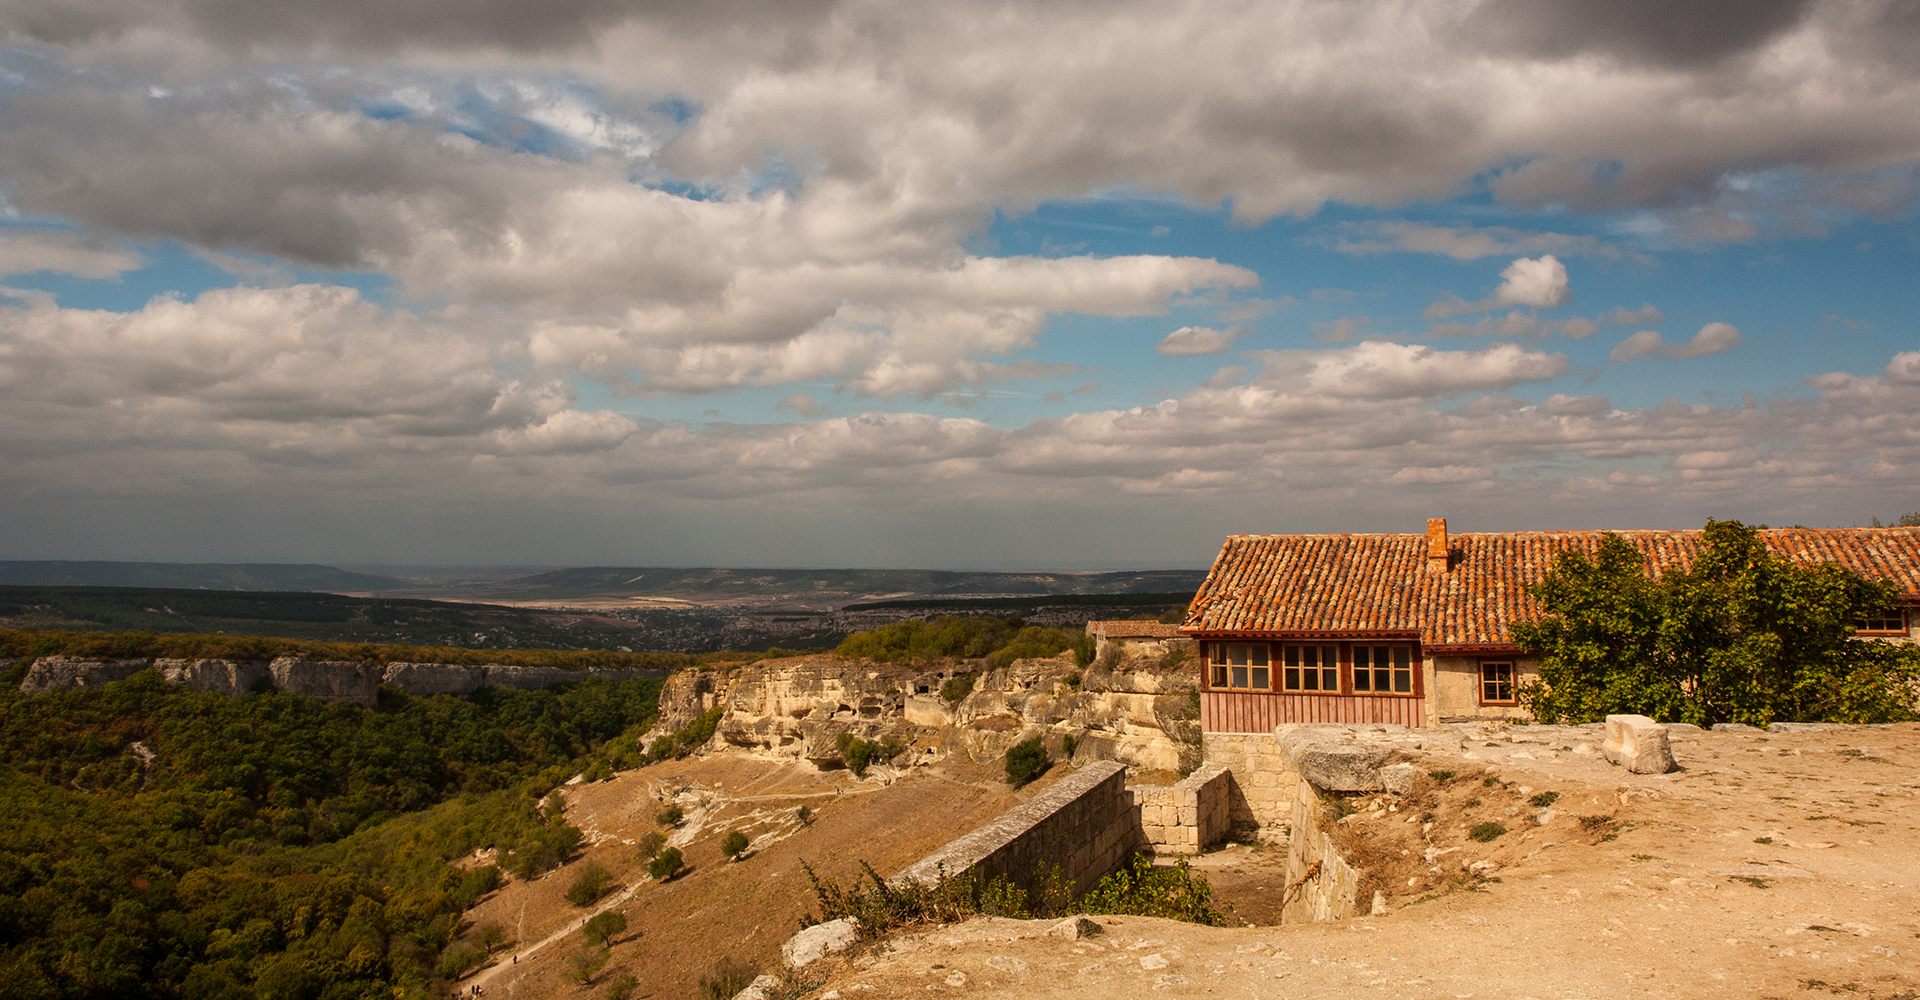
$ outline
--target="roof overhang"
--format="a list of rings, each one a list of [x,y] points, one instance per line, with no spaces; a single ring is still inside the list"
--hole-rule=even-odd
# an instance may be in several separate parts
[[[1376,629],[1354,630],[1220,630],[1182,627],[1181,633],[1198,639],[1331,639],[1335,640],[1378,639],[1397,641],[1419,641],[1422,637],[1421,630],[1388,630]]]

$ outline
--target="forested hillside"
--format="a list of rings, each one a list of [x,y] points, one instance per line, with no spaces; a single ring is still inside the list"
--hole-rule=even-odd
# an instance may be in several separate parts
[[[195,693],[163,682],[151,670],[105,687],[26,697],[16,690],[27,666],[23,659],[0,677],[0,948],[0,997],[343,999],[437,996],[443,954],[465,909],[509,872],[530,875],[559,863],[581,840],[548,795],[592,755],[637,756],[635,738],[655,719],[660,680],[586,680],[557,692],[484,691],[473,699],[407,697],[387,690],[371,711],[274,691],[232,697]],[[449,864],[484,847],[499,848],[499,867]]]

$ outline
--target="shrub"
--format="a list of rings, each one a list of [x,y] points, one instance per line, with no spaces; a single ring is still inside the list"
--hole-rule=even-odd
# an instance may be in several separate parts
[[[636,845],[636,859],[643,861],[651,861],[665,845],[666,836],[657,830],[650,830],[641,836]]]
[[[1072,690],[1079,690],[1083,679],[1080,673],[1073,672],[1066,675],[1063,679],[1064,683]]]
[[[944,682],[940,690],[940,697],[949,704],[956,704],[968,696],[973,691],[978,678],[977,672],[967,672],[953,677]]]
[[[659,852],[648,865],[648,872],[653,878],[662,882],[671,880],[683,868],[683,856],[677,848],[669,847]]]
[[[1456,772],[1451,770],[1435,770],[1429,772],[1429,777],[1436,782],[1444,783],[1452,779],[1456,776]]]
[[[1536,807],[1545,808],[1554,804],[1561,795],[1556,791],[1543,791],[1532,796],[1529,800],[1530,804]]]
[[[569,960],[569,975],[575,982],[585,985],[591,984],[593,978],[605,965],[610,957],[610,952],[605,947],[588,947],[574,954]]]
[[[1074,643],[1075,662],[1078,667],[1084,669],[1090,666],[1094,661],[1097,644],[1093,636],[1083,633]],[[1069,683],[1077,687],[1077,673]]]
[[[586,921],[583,927],[583,935],[589,943],[596,945],[609,944],[614,937],[627,929],[628,921],[622,914],[610,910],[598,914]]]
[[[444,952],[436,970],[441,977],[448,979],[458,979],[482,961],[486,955],[482,950],[465,943],[455,943]]]
[[[596,862],[589,861],[582,868],[565,894],[565,898],[574,905],[583,907],[589,905],[605,893],[611,881],[611,876],[607,869]]]
[[[678,804],[669,804],[656,813],[655,820],[659,825],[670,827],[677,826],[684,818],[684,811]]]
[[[1040,737],[1036,736],[1019,742],[1007,752],[1004,763],[1007,782],[1016,787],[1021,787],[1037,778],[1049,768],[1051,761]]]
[[[810,807],[803,804],[796,809],[796,818],[804,825],[811,825],[814,814]]]
[[[490,922],[480,926],[477,930],[477,936],[482,947],[489,954],[496,950],[505,942],[507,935],[503,926],[497,923]]]
[[[638,985],[638,979],[631,973],[624,973],[610,982],[606,995],[607,1000],[627,1000]]]
[[[1488,821],[1478,824],[1469,831],[1469,838],[1477,842],[1486,843],[1494,840],[1508,832],[1504,826],[1497,822]]]
[[[1073,756],[1077,748],[1077,741],[1073,735],[1068,734],[1063,737],[1062,744],[1062,757],[1070,760]]]
[[[708,975],[702,977],[699,982],[701,1000],[729,1000],[750,985],[758,974],[756,969],[738,962],[730,957],[721,960]]]
[[[722,849],[723,855],[730,859],[735,859],[746,850],[749,845],[749,839],[743,832],[736,830],[729,832],[723,842]]]
[[[844,761],[856,776],[864,776],[872,760],[881,747],[878,743],[861,739],[848,732],[843,732],[836,738],[836,745]]]
[[[1204,875],[1192,872],[1185,857],[1181,857],[1173,868],[1155,867],[1147,854],[1135,855],[1130,867],[1104,877],[1080,903],[1086,913],[1162,917],[1215,926],[1224,925],[1224,916],[1211,906],[1211,885]]]

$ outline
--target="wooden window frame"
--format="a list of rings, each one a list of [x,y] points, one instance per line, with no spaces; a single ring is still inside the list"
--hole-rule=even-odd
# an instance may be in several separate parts
[[[1404,697],[1415,698],[1423,696],[1422,687],[1423,662],[1418,644],[1405,641],[1354,640],[1343,644],[1345,681],[1348,693],[1374,697]],[[1374,690],[1371,681],[1364,691],[1359,682],[1359,652],[1360,648],[1405,651],[1408,664],[1406,668],[1408,686],[1407,690]],[[1392,675],[1401,672],[1399,664],[1393,661],[1385,671],[1392,683]],[[1368,670],[1377,681],[1381,668],[1369,666]]]
[[[1289,643],[1279,643],[1281,654],[1276,678],[1280,683],[1274,690],[1288,695],[1337,696],[1349,693],[1345,688],[1345,666],[1343,654],[1339,644],[1301,640]],[[1305,670],[1316,670],[1322,683],[1331,674],[1335,685],[1332,689],[1321,686],[1313,688],[1286,686],[1288,671],[1299,671],[1298,680],[1304,685]],[[1317,665],[1311,668],[1304,666],[1306,658],[1305,650],[1310,648],[1321,651],[1314,657]],[[1287,658],[1290,650],[1300,650],[1299,659],[1290,666]],[[1325,658],[1328,653],[1332,654],[1331,667]]]
[[[1517,694],[1518,662],[1507,658],[1502,660],[1481,660],[1477,662],[1476,673],[1476,687],[1478,694],[1478,704],[1485,706],[1514,706],[1518,704]],[[1486,698],[1488,682],[1487,667],[1505,666],[1507,670],[1506,685],[1510,696],[1504,700]]]
[[[1910,621],[1908,608],[1899,607],[1894,609],[1892,618],[1863,618],[1855,619],[1855,633],[1860,635],[1877,636],[1904,636],[1910,634]],[[1898,621],[1898,628],[1873,628],[1874,624]]]
[[[1248,640],[1243,642],[1209,641],[1207,653],[1207,677],[1209,690],[1238,692],[1270,693],[1275,691],[1272,646],[1269,642]],[[1247,648],[1246,663],[1233,663],[1232,646],[1243,646]],[[1252,682],[1263,672],[1266,678],[1265,685],[1256,685]],[[1233,684],[1235,679],[1245,679],[1246,684]],[[1241,677],[1236,678],[1236,670],[1243,672]]]

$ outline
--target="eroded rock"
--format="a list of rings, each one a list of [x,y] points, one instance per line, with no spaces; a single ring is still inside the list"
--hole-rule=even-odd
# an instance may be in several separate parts
[[[845,950],[858,940],[858,922],[849,917],[842,918],[805,928],[791,937],[781,948],[782,960],[788,968],[799,969],[830,954]]]
[[[1675,769],[1676,763],[1671,752],[1668,729],[1649,718],[1638,715],[1611,715],[1606,717],[1606,734],[1602,752],[1608,761],[1640,774],[1665,774]]]

